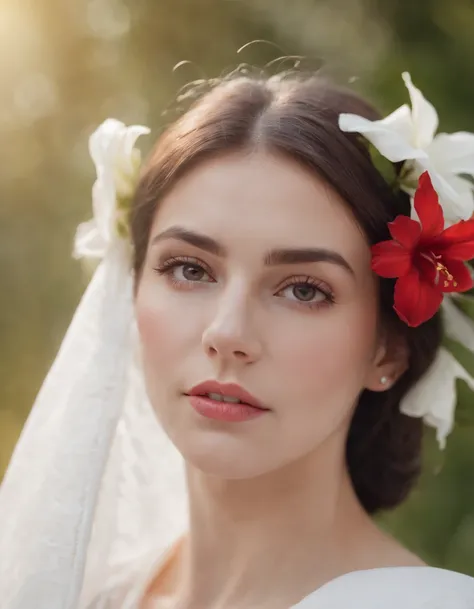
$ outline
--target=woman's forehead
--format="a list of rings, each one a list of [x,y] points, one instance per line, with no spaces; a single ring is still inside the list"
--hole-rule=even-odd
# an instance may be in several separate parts
[[[335,191],[319,177],[286,158],[261,152],[254,152],[245,154],[231,154],[202,163],[179,180],[159,205],[151,235],[175,225],[183,225],[191,230],[208,233],[223,240],[258,238],[262,248],[275,247],[315,246],[341,249],[349,256],[365,254],[369,249],[364,236],[349,208]]]

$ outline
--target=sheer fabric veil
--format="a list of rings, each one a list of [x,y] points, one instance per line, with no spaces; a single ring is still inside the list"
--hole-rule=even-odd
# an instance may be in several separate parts
[[[139,359],[133,307],[133,284],[129,243],[116,230],[120,201],[132,191],[138,167],[135,143],[138,136],[149,131],[142,127],[127,127],[109,118],[91,137],[90,149],[98,174],[93,193],[94,220],[79,227],[76,239],[76,255],[98,257],[102,259],[77,309],[55,360],[39,393],[16,447],[0,489],[0,596],[2,609],[106,609],[106,590],[114,588],[123,570],[146,552],[159,552],[180,533],[186,522],[186,499],[182,459],[160,428],[145,394]]]

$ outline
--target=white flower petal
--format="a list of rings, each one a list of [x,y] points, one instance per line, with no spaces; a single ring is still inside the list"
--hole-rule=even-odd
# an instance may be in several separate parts
[[[415,193],[417,180],[424,171],[428,171],[444,212],[445,225],[449,226],[460,220],[467,220],[474,215],[474,190],[472,184],[459,174],[471,174],[474,178],[474,134],[463,132],[435,135],[438,124],[438,115],[432,104],[426,100],[420,90],[414,86],[409,73],[405,72],[402,76],[410,96],[412,107],[404,105],[382,120],[372,121],[353,114],[341,114],[339,118],[339,126],[342,131],[359,133],[372,143],[381,154],[392,162],[409,161],[405,166],[405,179],[399,186],[412,197]],[[412,200],[412,217],[416,215]]]
[[[453,174],[448,174],[444,175],[439,173],[430,171],[430,175],[435,189],[439,196],[439,200],[444,212],[446,224],[450,224],[471,218],[474,212],[474,199],[472,185],[466,180]]]
[[[359,133],[372,143],[383,156],[392,162],[397,162],[412,159],[427,158],[426,153],[422,150],[413,147],[404,135],[407,130],[407,123],[403,127],[400,120],[402,113],[407,116],[405,111],[401,107],[397,112],[398,116],[390,116],[378,121],[371,121],[357,115],[349,114],[341,114],[339,117],[339,126],[342,131]]]
[[[102,236],[103,240],[107,242],[111,239],[113,232],[113,219],[115,216],[117,195],[113,173],[109,169],[102,172],[101,177],[97,179],[92,188],[93,213],[97,228]]]
[[[127,127],[121,122],[115,119],[107,119],[91,136],[89,142],[89,151],[96,167],[97,177],[92,190],[94,223],[95,229],[98,235],[87,237],[92,242],[109,244],[115,239],[119,238],[117,227],[118,215],[124,212],[118,210],[118,200],[132,196],[136,183],[139,167],[137,161],[140,157],[139,151],[134,148],[136,141],[139,136],[150,132],[148,128],[138,125]]]
[[[447,336],[461,344],[474,353],[474,322],[466,315],[454,304],[453,299],[454,297],[449,297],[445,296],[442,307],[443,313],[444,328]]]
[[[77,227],[74,245],[73,257],[78,258],[101,258],[104,256],[106,249],[106,243],[97,229],[97,225],[94,219],[81,224]]]
[[[438,115],[433,105],[427,101],[419,89],[413,85],[409,72],[403,72],[402,77],[409,92],[412,106],[412,118],[414,127],[415,141],[412,142],[414,146],[424,149],[431,143],[438,127]]]
[[[474,195],[472,186],[469,181],[454,174],[440,172],[429,159],[418,159],[414,163],[413,177],[418,178],[424,171],[428,172],[439,198],[439,202],[443,209],[446,227],[462,219],[466,220],[470,218],[474,212]],[[414,196],[414,190],[406,188],[402,185],[403,190]]]
[[[136,169],[133,152],[137,139],[142,135],[147,135],[150,133],[150,129],[146,127],[138,125],[135,125],[128,128],[122,141],[121,153],[122,157],[126,162],[126,169],[128,174],[130,175],[134,173]]]
[[[467,382],[471,389],[474,390],[474,380],[452,355],[446,349],[441,348],[431,368],[407,394],[403,399],[400,408],[401,412],[411,417],[422,417],[426,424],[436,429],[437,439],[441,449],[446,446],[446,438],[453,429],[455,409],[457,399],[456,392],[456,378],[462,379]]]
[[[117,195],[114,176],[119,144],[126,130],[125,125],[116,119],[106,119],[91,136],[89,140],[89,151],[96,168],[97,178],[92,190],[93,200],[93,213],[97,225],[97,229],[101,234],[104,241],[109,241],[112,235],[112,226],[116,208]]]
[[[410,107],[406,104],[404,104],[386,117],[377,122],[392,131],[399,134],[407,143],[413,144],[414,127]]]
[[[474,215],[474,191],[471,182],[466,179],[455,175],[451,174],[449,175],[443,175],[444,178],[457,193],[456,205],[459,210],[458,219],[468,220]]]
[[[466,132],[458,132],[453,134],[439,133],[434,139],[427,149],[427,151],[434,166],[443,173],[466,174],[474,175],[474,134]]]
[[[89,138],[89,153],[96,167],[97,173],[99,176],[111,158],[111,150],[116,144],[117,139],[122,134],[126,127],[123,123],[113,118],[109,118],[103,122]]]

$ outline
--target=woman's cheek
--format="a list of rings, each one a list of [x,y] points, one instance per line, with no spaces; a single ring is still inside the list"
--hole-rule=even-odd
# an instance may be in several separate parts
[[[334,391],[344,379],[348,382],[351,377],[355,386],[365,378],[365,369],[370,358],[372,341],[370,330],[363,317],[345,323],[340,319],[321,316],[307,327],[291,333],[285,337],[280,335],[280,345],[278,349],[280,356],[278,367],[283,378],[287,378],[294,391],[304,393]]]
[[[200,328],[203,309],[187,292],[178,292],[168,285],[143,285],[138,293],[136,303],[136,317],[143,353],[148,359],[152,359],[155,364],[162,364],[166,367],[179,365],[179,359],[184,357],[189,351],[192,343],[196,348],[196,342],[201,340],[202,332]]]
[[[141,285],[137,295],[136,304],[136,317],[143,353],[146,358],[151,358],[156,361],[169,355],[169,348],[173,349],[173,345],[177,344],[177,332],[179,328],[174,318],[176,317],[176,309],[169,305],[169,301],[161,291],[154,286],[146,285]]]

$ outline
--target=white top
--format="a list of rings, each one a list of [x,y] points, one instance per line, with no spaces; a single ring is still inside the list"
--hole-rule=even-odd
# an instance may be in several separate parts
[[[390,567],[352,572],[335,578],[313,592],[289,609],[474,609],[474,578],[452,571],[429,567]],[[146,569],[135,568],[142,574],[133,577],[134,584],[130,584],[130,571],[127,578],[128,584],[121,583],[105,593],[89,608],[104,607],[111,609],[139,609],[147,588],[169,556],[168,551],[155,562],[150,561]]]

